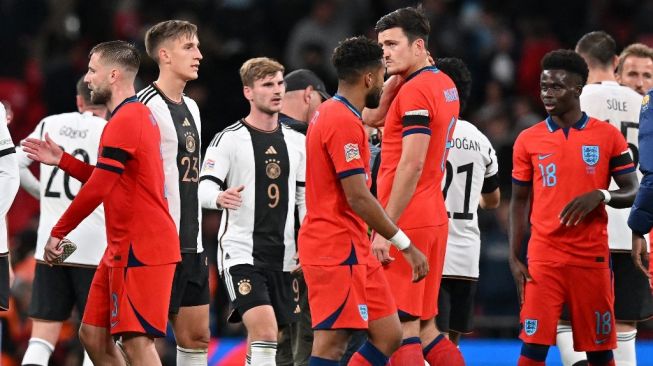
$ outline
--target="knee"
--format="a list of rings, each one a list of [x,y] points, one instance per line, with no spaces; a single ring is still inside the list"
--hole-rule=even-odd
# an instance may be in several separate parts
[[[99,348],[99,346],[97,340],[94,343],[92,335],[89,329],[83,324],[79,327],[78,335],[80,342],[87,351],[91,351]]]
[[[209,329],[199,329],[194,329],[189,332],[180,332],[180,334],[175,334],[177,343],[180,347],[188,349],[208,349],[209,344],[210,340],[210,333]]]

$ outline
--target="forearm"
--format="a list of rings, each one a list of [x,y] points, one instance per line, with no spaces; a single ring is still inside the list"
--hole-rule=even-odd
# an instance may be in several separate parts
[[[51,232],[51,237],[62,238],[68,234],[75,228],[101,204],[104,199],[111,191],[119,179],[121,175],[102,169],[95,169],[93,173],[87,181],[82,187],[75,198],[54,227]]]
[[[296,194],[296,204],[298,209],[298,213],[299,217],[298,217],[300,224],[303,223],[304,218],[306,214],[305,192],[305,187],[303,186],[298,185],[296,189],[297,189]]]
[[[614,208],[628,208],[632,206],[634,201],[637,194],[637,186],[633,186],[631,187],[624,187],[614,190],[609,191],[610,196],[610,200],[607,205]]]
[[[19,168],[20,186],[33,197],[38,200],[40,197],[40,183],[38,179],[34,176],[27,166],[20,165]]]
[[[71,155],[64,152],[58,165],[59,168],[63,170],[71,176],[76,179],[83,183],[87,182],[91,176],[93,172],[95,167],[82,161],[75,158]]]
[[[202,209],[203,208],[216,210],[219,209],[217,202],[218,195],[222,192],[222,190],[219,184],[210,179],[201,179],[198,189],[198,195]]]
[[[422,172],[422,167],[411,163],[400,161],[399,165],[396,172],[391,191],[390,197],[386,206],[386,212],[392,221],[396,223],[398,222],[403,212],[408,205],[414,194],[420,177]]]
[[[373,230],[382,236],[387,239],[391,238],[396,234],[399,229],[396,226],[385,213],[378,201],[368,192],[366,194],[362,194],[356,197],[350,198],[349,197],[348,202],[353,211],[365,221],[369,226]]]
[[[521,260],[522,254],[522,247],[528,220],[529,201],[528,196],[514,197],[514,195],[510,202],[509,213],[509,245],[510,249],[509,254],[510,261]],[[515,186],[513,184],[513,191]]]

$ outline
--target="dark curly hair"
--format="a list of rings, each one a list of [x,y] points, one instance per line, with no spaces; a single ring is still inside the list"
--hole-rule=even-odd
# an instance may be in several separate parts
[[[384,16],[378,20],[375,26],[375,31],[379,33],[389,29],[397,27],[401,28],[411,43],[420,38],[424,40],[425,44],[428,44],[428,38],[430,31],[430,24],[428,19],[421,8],[405,7],[396,10]]]
[[[383,51],[377,42],[363,36],[359,36],[346,39],[340,43],[334,51],[331,59],[336,71],[338,79],[349,83],[353,83],[369,68],[383,66]]]
[[[541,62],[542,70],[563,70],[577,75],[581,80],[581,85],[585,85],[588,77],[588,67],[584,59],[577,53],[571,50],[564,50],[555,50],[548,53],[544,56]]]
[[[460,112],[462,113],[466,106],[469,97],[471,93],[472,80],[470,71],[465,64],[460,58],[439,58],[435,60],[435,66],[450,77],[456,86],[460,100]]]

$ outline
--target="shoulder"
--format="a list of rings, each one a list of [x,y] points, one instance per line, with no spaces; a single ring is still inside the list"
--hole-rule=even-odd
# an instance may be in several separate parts
[[[284,123],[280,123],[280,128],[282,129],[282,133],[289,138],[295,140],[301,140],[301,141],[305,140],[305,135],[294,128],[287,124],[287,122],[282,122]],[[303,124],[302,122],[294,120],[291,120],[298,124]]]
[[[160,95],[159,90],[151,84],[146,87],[137,93],[138,100],[145,105],[149,106],[151,105],[155,105],[158,103],[162,103],[164,102]]]
[[[183,96],[182,94],[182,98],[184,102],[191,111],[192,112],[199,112],[199,108],[197,104],[193,99],[189,97],[184,94]]]
[[[247,131],[244,125],[240,120],[227,127],[223,130],[217,133],[213,138],[208,146],[209,148],[213,147],[224,146],[233,140],[228,137]]]

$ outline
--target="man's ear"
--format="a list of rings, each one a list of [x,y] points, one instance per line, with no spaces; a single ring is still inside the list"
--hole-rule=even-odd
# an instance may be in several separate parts
[[[304,103],[308,104],[310,103],[311,95],[314,89],[311,85],[308,85],[304,90],[303,95],[303,99]]]
[[[248,101],[252,101],[253,99],[253,94],[252,89],[248,86],[243,86],[243,94]]]

